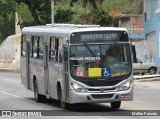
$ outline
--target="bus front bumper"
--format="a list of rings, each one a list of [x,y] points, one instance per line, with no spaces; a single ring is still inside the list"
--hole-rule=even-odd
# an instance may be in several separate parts
[[[108,92],[98,93],[80,93],[73,90],[70,90],[69,93],[69,102],[70,104],[81,103],[108,103],[116,101],[133,101],[133,88],[131,88],[125,91]]]

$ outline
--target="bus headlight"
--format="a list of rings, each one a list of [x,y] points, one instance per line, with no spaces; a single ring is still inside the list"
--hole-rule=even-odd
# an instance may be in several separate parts
[[[86,92],[81,86],[76,83],[72,82],[73,83],[70,83],[72,89],[76,91],[77,92]]]
[[[131,86],[133,84],[133,80],[130,80],[128,81],[119,88],[119,92],[120,91],[128,90]]]

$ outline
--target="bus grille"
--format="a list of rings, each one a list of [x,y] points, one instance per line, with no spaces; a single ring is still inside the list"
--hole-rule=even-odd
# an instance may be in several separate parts
[[[100,89],[88,88],[86,89],[89,91],[97,91],[101,92]],[[104,89],[104,91],[113,91],[117,88],[111,88],[109,89]]]
[[[112,98],[113,96],[113,94],[100,94],[102,95],[95,94],[90,95],[95,99],[103,99]]]

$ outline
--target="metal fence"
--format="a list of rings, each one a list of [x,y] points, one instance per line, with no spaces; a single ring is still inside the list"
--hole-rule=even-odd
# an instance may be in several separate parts
[[[14,60],[15,58],[16,44],[16,40],[12,37],[8,37],[5,41],[4,39],[4,43],[3,41],[2,44],[0,46],[0,60]]]

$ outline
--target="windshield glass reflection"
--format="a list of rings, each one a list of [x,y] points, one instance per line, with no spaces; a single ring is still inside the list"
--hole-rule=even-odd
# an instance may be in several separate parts
[[[112,44],[102,44],[104,45],[98,44],[94,45],[92,44],[74,45],[71,46],[70,61],[71,76],[72,75],[78,77],[85,77],[89,78],[96,77],[103,77],[101,78],[110,77],[116,77],[126,75],[130,73],[131,71],[131,56],[129,44],[120,44],[114,43]]]

